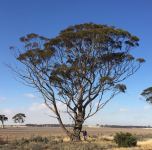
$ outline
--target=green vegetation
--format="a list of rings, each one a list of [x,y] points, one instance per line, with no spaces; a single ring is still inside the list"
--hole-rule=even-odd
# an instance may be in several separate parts
[[[114,135],[114,140],[118,145],[120,147],[133,147],[137,145],[137,138],[130,133],[125,133],[119,132],[121,133],[116,133],[115,137]]]
[[[135,73],[141,66],[144,61],[144,58],[136,58],[131,55],[131,50],[134,48],[139,46],[139,38],[124,30],[117,28],[111,26],[91,23],[85,23],[68,27],[60,32],[59,35],[54,38],[47,38],[34,33],[29,34],[20,38],[20,40],[23,44],[21,48],[15,50],[15,59],[19,62],[18,69],[10,67],[25,83],[25,84],[37,89],[42,94],[45,103],[54,114],[52,117],[57,119],[60,125],[67,135],[70,137],[71,141],[81,141],[80,136],[83,124],[86,120],[96,114],[100,110],[114,97],[120,93],[124,93],[127,88],[123,83],[123,81]],[[65,108],[64,112],[70,118],[72,123],[74,122],[73,126],[73,130],[68,130],[64,124],[61,112],[63,112],[60,107],[60,102]],[[11,46],[12,51],[16,49]]]
[[[13,119],[15,123],[24,123],[26,115],[22,113],[19,113],[12,117],[12,119]]]
[[[0,120],[2,124],[2,128],[4,128],[4,122],[8,120],[8,119],[9,118],[4,115],[0,115]]]
[[[6,141],[0,142],[0,149],[3,150],[36,150],[69,150],[102,150],[105,148],[103,148],[99,145],[95,143],[90,143],[88,142],[84,143],[80,142],[76,143],[70,142],[63,142],[63,140],[61,140],[61,138],[50,137],[46,138],[47,137],[35,136],[37,137],[32,137],[28,139],[24,138],[23,138],[19,140],[14,140],[10,142],[4,142]]]
[[[144,90],[143,91],[141,94],[144,98],[145,96],[146,101],[152,104],[152,87],[150,87]]]

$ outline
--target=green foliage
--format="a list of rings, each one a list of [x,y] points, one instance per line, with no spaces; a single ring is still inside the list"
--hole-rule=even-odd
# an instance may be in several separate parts
[[[4,115],[0,115],[0,120],[2,124],[2,128],[4,128],[4,121],[7,121],[8,119],[9,118]]]
[[[4,115],[0,115],[0,121],[7,121],[8,119],[9,118]]]
[[[23,119],[27,116],[26,115],[22,113],[19,113],[12,117],[12,119],[13,119],[15,123],[22,123],[26,120]]]
[[[39,143],[43,143],[47,144],[49,140],[47,139],[49,138],[38,136],[32,136],[31,138],[27,139],[28,138],[23,138],[19,140],[16,141],[16,144],[19,145],[29,144],[31,142]]]
[[[137,138],[130,133],[125,133],[119,132],[121,133],[116,133],[115,137],[114,135],[114,140],[116,143],[116,145],[117,143],[119,147],[133,147],[137,145]]]
[[[121,92],[125,93],[125,92],[127,88],[126,89],[126,85],[122,84],[117,84],[115,87]]]
[[[141,63],[144,63],[146,61],[142,58],[137,58],[139,59],[135,60]]]
[[[152,103],[152,87],[150,87],[146,89],[140,94],[143,96],[144,96],[147,102]]]
[[[144,61],[142,58],[137,59],[132,56],[130,51],[134,48],[139,46],[139,38],[124,30],[112,26],[90,23],[85,23],[83,24],[73,25],[60,32],[56,37],[49,39],[33,33],[25,36],[19,40],[23,43],[23,47],[17,51],[16,59],[24,66],[15,71],[26,84],[35,88],[41,93],[47,106],[54,112],[54,117],[58,119],[62,127],[64,127],[62,120],[61,109],[58,104],[61,103],[66,107],[66,113],[75,124],[73,128],[81,131],[82,125],[86,119],[94,115],[108,103],[113,97],[122,92],[126,92],[126,86],[122,82],[136,72]],[[72,132],[65,128],[64,129],[69,137],[73,136]]]
[[[33,136],[30,140],[30,141],[35,142],[39,142],[48,143],[49,140],[47,139],[49,138],[38,136],[34,137]]]

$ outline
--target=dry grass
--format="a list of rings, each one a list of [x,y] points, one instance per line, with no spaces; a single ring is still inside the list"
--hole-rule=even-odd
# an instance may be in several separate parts
[[[152,150],[152,139],[148,139],[148,140],[138,142],[138,146],[142,148],[144,150]]]
[[[13,128],[0,129],[0,137],[9,137],[11,139],[15,138],[30,137],[33,135],[48,136],[65,136],[65,134],[62,130],[62,129],[54,127],[29,127],[19,128],[15,128],[11,127]],[[136,135],[140,138],[152,138],[152,129],[144,129],[132,128],[128,129],[124,128],[84,128],[88,131],[88,135],[95,136],[113,136],[115,133],[120,132],[129,132]]]
[[[12,128],[0,129],[0,139],[6,140],[7,141],[11,141],[23,138],[30,138],[33,136],[38,136],[50,138],[54,140],[60,144],[56,144],[61,147],[61,150],[64,146],[68,148],[66,149],[72,150],[72,148],[76,149],[81,147],[82,146],[84,150],[88,150],[91,146],[92,149],[96,149],[105,150],[105,149],[110,150],[152,150],[152,129],[139,129],[131,128],[133,129],[113,128],[85,128],[88,132],[88,138],[87,142],[83,142],[76,144],[78,145],[72,144],[70,144],[69,140],[60,128],[55,128],[37,127],[29,127],[25,128]],[[137,136],[139,140],[137,144],[137,147],[129,148],[118,148],[116,144],[113,141],[113,135],[117,132],[121,132],[119,131],[125,132],[129,132],[136,135]],[[44,146],[40,144],[42,143],[31,143],[27,146],[34,147],[42,147]],[[31,150],[33,149],[32,147]]]

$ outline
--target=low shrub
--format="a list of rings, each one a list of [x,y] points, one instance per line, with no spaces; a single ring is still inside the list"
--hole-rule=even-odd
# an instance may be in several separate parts
[[[121,133],[116,133],[115,137],[114,135],[114,140],[116,143],[116,145],[117,143],[119,147],[133,147],[137,145],[137,138],[130,133],[125,133],[119,132]]]
[[[47,137],[36,136],[34,136],[31,138],[30,139],[31,142],[37,142],[35,143],[39,142],[42,142],[46,144],[47,144],[49,140],[48,139]]]
[[[3,139],[0,137],[0,145],[4,145],[8,143],[8,141]]]
[[[32,142],[28,144],[26,148],[23,149],[32,150],[44,150],[45,148],[45,144],[41,143],[34,143]]]

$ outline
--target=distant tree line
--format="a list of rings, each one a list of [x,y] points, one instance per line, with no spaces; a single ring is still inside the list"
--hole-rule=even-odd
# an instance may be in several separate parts
[[[60,125],[58,124],[26,124],[26,126],[31,127],[60,127]],[[75,125],[71,124],[65,124],[65,127],[73,127]]]
[[[140,126],[128,125],[129,126],[125,125],[99,125],[100,127],[104,127],[117,128],[151,128],[151,126]]]

